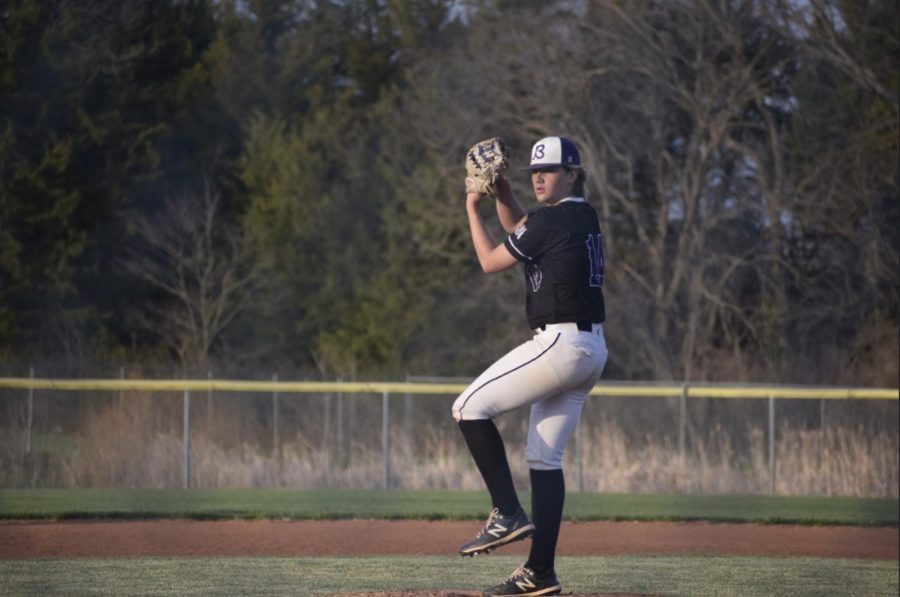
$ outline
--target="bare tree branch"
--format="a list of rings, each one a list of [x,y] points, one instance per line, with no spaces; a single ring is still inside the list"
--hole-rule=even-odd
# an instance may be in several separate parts
[[[263,265],[254,260],[254,251],[237,232],[221,228],[219,209],[221,198],[208,179],[204,179],[202,192],[198,196],[188,195],[166,201],[162,210],[156,217],[142,221],[137,230],[135,245],[128,251],[123,264],[125,270],[147,283],[149,287],[163,295],[162,301],[150,301],[135,308],[135,322],[155,334],[178,354],[185,366],[207,367],[214,346],[228,326],[246,309],[263,275]]]

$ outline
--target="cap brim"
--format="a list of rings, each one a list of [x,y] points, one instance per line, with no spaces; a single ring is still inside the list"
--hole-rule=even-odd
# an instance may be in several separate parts
[[[545,164],[537,164],[525,166],[518,169],[523,170],[531,170],[531,171],[539,169],[557,167],[561,167],[574,168],[579,169],[583,167],[582,165],[569,165],[558,163],[549,163]]]

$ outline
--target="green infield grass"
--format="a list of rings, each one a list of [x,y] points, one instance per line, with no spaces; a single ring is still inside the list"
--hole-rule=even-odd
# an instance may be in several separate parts
[[[181,490],[90,489],[20,489],[0,491],[0,519],[39,519],[58,520],[80,518],[146,519],[151,518],[226,519],[330,519],[353,518],[393,519],[483,519],[490,506],[485,492],[456,492],[389,490],[212,489]],[[900,503],[897,499],[873,499],[833,497],[636,495],[581,493],[572,492],[567,495],[565,517],[570,520],[649,520],[778,523],[869,526],[898,526]],[[530,503],[529,495],[521,494],[523,504]]]
[[[512,557],[493,556],[471,559],[445,557],[265,558],[90,558],[0,561],[0,595],[169,595],[266,596],[289,595],[312,597],[354,592],[440,589],[480,590],[501,580],[522,562]],[[896,561],[755,557],[616,557],[565,557],[558,560],[557,571],[567,593],[642,594],[674,596],[683,595],[760,596],[783,595],[799,596],[830,595],[867,597],[898,594],[898,570]]]

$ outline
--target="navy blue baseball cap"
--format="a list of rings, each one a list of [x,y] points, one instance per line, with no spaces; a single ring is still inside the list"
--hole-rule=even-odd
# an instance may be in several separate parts
[[[567,138],[556,136],[541,138],[533,145],[530,164],[526,169],[533,170],[543,168],[559,166],[574,168],[582,168],[581,159],[577,148],[573,142]]]

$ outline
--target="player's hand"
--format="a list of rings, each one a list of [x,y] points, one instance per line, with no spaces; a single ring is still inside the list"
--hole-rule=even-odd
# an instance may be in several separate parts
[[[498,200],[505,202],[513,198],[511,186],[507,179],[501,174],[497,179],[494,185],[495,195]]]
[[[469,191],[466,195],[466,205],[477,205],[478,203],[485,195],[484,193],[473,191]]]

